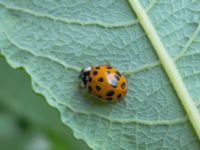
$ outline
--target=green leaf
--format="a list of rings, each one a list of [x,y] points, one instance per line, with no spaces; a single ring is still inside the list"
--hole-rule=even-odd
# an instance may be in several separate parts
[[[174,0],[170,1],[142,0],[139,2],[135,0],[130,0],[131,5],[126,0],[90,1],[83,0],[81,1],[24,1],[0,0],[0,43],[1,53],[6,57],[8,62],[14,67],[23,67],[31,77],[33,88],[36,92],[40,93],[45,96],[49,104],[57,108],[61,114],[62,121],[72,129],[76,137],[85,140],[89,146],[95,149],[189,149],[198,150],[200,147],[198,125],[199,108],[200,60],[200,24],[200,0]],[[122,101],[114,104],[103,103],[99,103],[92,97],[87,95],[85,91],[79,87],[78,75],[80,70],[88,65],[105,64],[107,61],[126,74],[129,86],[129,90],[125,98],[126,104]]]

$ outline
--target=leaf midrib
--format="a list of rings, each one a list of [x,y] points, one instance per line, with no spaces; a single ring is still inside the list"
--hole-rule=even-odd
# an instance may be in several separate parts
[[[185,85],[179,72],[176,67],[173,60],[172,60],[163,44],[160,39],[160,38],[157,33],[146,12],[142,7],[139,1],[137,0],[129,0],[129,2],[133,10],[136,14],[141,25],[146,33],[160,60],[162,65],[170,80],[187,114],[189,119],[191,122],[199,138],[200,138],[200,115],[196,107],[194,102],[191,97]]]

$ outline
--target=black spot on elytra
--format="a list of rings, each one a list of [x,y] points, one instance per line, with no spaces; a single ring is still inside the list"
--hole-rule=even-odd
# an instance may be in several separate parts
[[[112,72],[108,71],[107,70],[107,74],[110,74]]]
[[[94,70],[93,75],[97,75],[98,73],[99,72],[95,71]]]
[[[92,91],[92,87],[90,85],[88,88],[88,92],[91,92]]]
[[[98,95],[98,98],[102,98],[102,96],[100,95]]]
[[[122,94],[118,94],[117,97],[119,100],[122,96]]]
[[[99,91],[101,90],[101,87],[100,86],[96,86],[96,90]]]
[[[110,66],[105,67],[108,69],[112,69],[112,67]]]
[[[116,74],[121,77],[121,72],[120,74],[117,70],[116,73]]]
[[[121,85],[121,87],[123,90],[126,86],[126,83],[124,81]]]
[[[92,80],[91,76],[90,78],[89,76],[89,82],[93,81]]]
[[[103,78],[102,77],[98,79],[99,82],[103,82]]]
[[[101,68],[98,66],[94,68],[99,69]]]
[[[116,85],[110,85],[114,88],[116,88],[118,86]]]
[[[118,75],[115,75],[115,77],[119,82],[120,79]]]
[[[108,100],[112,100],[112,98],[105,98]]]
[[[114,91],[111,90],[107,92],[106,95],[107,96],[113,96],[114,95]]]

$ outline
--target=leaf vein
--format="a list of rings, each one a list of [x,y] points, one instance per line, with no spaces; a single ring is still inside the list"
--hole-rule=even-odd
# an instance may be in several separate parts
[[[53,20],[62,22],[68,24],[75,24],[83,26],[97,26],[105,28],[126,28],[133,25],[138,24],[138,20],[132,20],[122,23],[106,23],[99,20],[100,21],[93,22],[95,21],[90,21],[84,22],[80,20],[67,19],[60,17],[54,16],[52,15],[39,13],[28,9],[12,6],[10,6],[4,3],[0,2],[0,6],[1,5],[7,9],[10,10],[17,11],[38,17],[41,17]],[[148,11],[152,10],[151,9],[154,5],[156,0],[153,0],[146,9]]]
[[[36,57],[39,57],[48,59],[63,66],[64,68],[69,69],[67,68],[72,69],[76,71],[79,72],[82,70],[80,68],[72,65],[67,64],[54,57],[47,55],[37,54],[30,50],[27,50],[27,47],[26,49],[20,46],[13,41],[11,39],[8,35],[8,34],[5,33],[5,35],[6,35],[9,42],[18,49],[22,51],[23,51],[27,52]]]
[[[58,101],[57,99],[47,87],[44,86],[46,85],[41,85],[34,76],[31,76],[32,80],[33,81],[37,83],[41,87],[46,90],[48,91],[55,100],[57,100],[57,102],[57,103],[66,107],[73,112],[77,114],[88,115],[93,115],[111,122],[121,123],[123,124],[128,123],[132,123],[148,125],[152,126],[155,125],[169,125],[183,123],[187,121],[188,120],[187,117],[184,117],[180,119],[168,120],[159,120],[153,121],[143,120],[135,118],[127,119],[121,119],[111,118],[107,116],[101,115],[97,113],[93,112],[94,113],[89,113],[85,111],[78,111],[73,108],[70,106],[62,102]],[[65,64],[58,60],[49,56],[44,56],[36,54],[30,51],[18,46],[9,39],[9,37],[7,37],[11,43],[12,44],[21,51],[23,51],[27,52],[36,57],[41,57],[47,59],[49,59],[60,65],[64,66],[66,69],[69,68],[73,69],[77,71],[79,71],[79,68],[69,65]],[[31,74],[31,72],[25,67],[23,67],[27,72],[30,76]],[[43,93],[44,95],[46,94],[44,93]],[[40,91],[35,91],[38,92]],[[48,101],[48,98],[47,99]]]
[[[40,87],[48,91],[49,94],[56,100],[58,104],[63,106],[67,109],[71,111],[76,114],[89,116],[93,116],[98,117],[104,120],[108,121],[112,123],[119,123],[124,124],[131,123],[147,125],[152,126],[162,125],[166,125],[181,124],[189,120],[188,119],[186,116],[182,118],[179,119],[179,118],[171,120],[153,120],[153,121],[137,119],[138,118],[124,119],[112,118],[108,116],[107,116],[94,112],[90,113],[92,112],[83,111],[79,110],[79,111],[75,109],[68,104],[61,102],[63,101],[58,101],[57,99],[48,88],[49,87],[45,87],[45,85],[41,85],[40,82],[38,82],[36,78],[32,77],[32,80],[37,83]],[[30,74],[31,74],[28,70],[26,71]],[[44,94],[45,96],[45,93]]]
[[[184,56],[184,55],[187,51],[188,49],[191,45],[199,33],[200,31],[200,25],[199,23],[196,29],[193,33],[189,39],[186,43],[184,47],[183,48],[179,53],[174,59],[175,62],[180,59],[180,58]]]

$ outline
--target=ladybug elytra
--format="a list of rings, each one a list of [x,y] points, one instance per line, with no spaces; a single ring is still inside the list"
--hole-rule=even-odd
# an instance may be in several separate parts
[[[80,77],[84,86],[90,94],[101,99],[111,101],[116,101],[120,99],[126,95],[128,88],[128,86],[124,75],[122,74],[116,69],[115,68],[108,65],[100,65],[98,66],[90,66],[82,70],[79,77]]]

